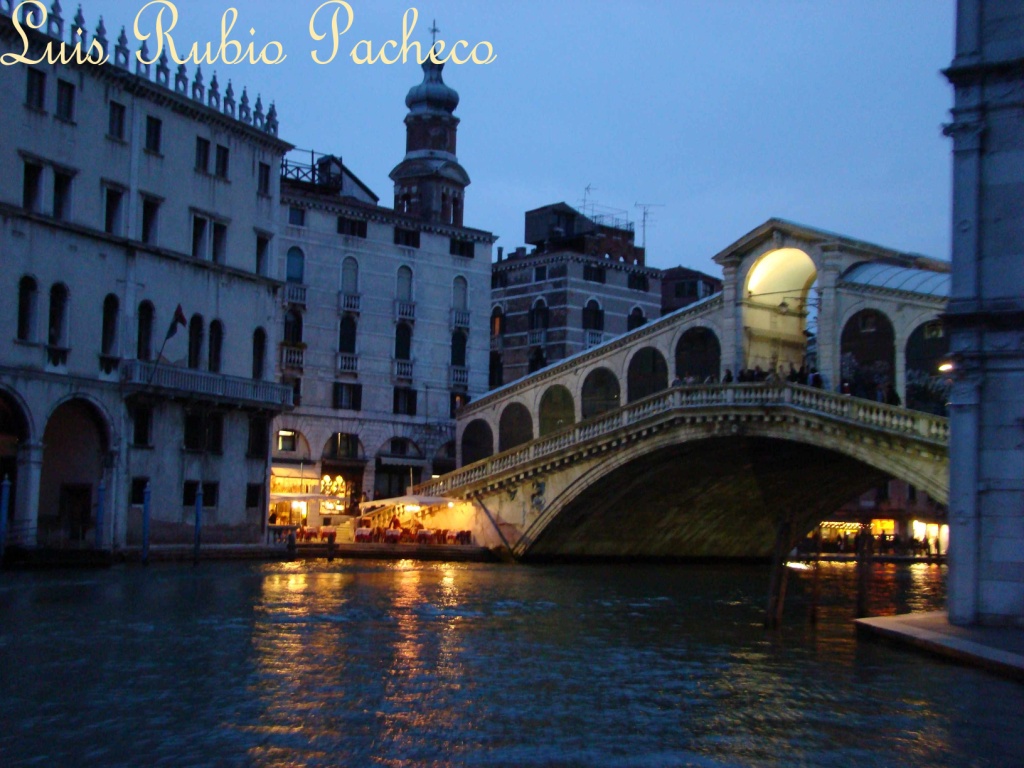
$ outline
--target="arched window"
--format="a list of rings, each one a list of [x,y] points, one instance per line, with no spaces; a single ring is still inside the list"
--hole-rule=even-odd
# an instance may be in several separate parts
[[[491,336],[495,338],[503,336],[505,332],[505,317],[501,307],[495,307],[492,312],[491,317],[491,322],[490,326],[491,330]]]
[[[211,322],[209,332],[208,355],[208,370],[218,374],[221,370],[223,338],[223,325],[218,319]]]
[[[411,360],[411,343],[412,329],[410,325],[406,323],[398,323],[396,327],[395,344],[395,360]]]
[[[267,337],[265,331],[261,326],[254,330],[253,339],[252,362],[252,378],[256,380],[261,380],[264,376]]]
[[[468,307],[468,286],[465,278],[458,276],[453,282],[453,308],[457,310],[466,310]]]
[[[631,331],[642,326],[647,322],[643,312],[639,307],[635,307],[631,312],[627,319],[627,329]]]
[[[347,257],[344,261],[342,267],[342,292],[346,294],[354,294],[358,293],[358,263],[353,257]]]
[[[346,354],[355,354],[356,348],[356,339],[357,325],[353,316],[347,314],[341,317],[339,335],[339,352]]]
[[[287,251],[286,272],[286,282],[304,284],[304,255],[301,249],[293,247]]]
[[[596,300],[592,299],[587,302],[583,312],[583,329],[587,330],[604,331],[604,312]]]
[[[542,300],[537,300],[529,312],[529,330],[543,330],[548,328],[549,320],[549,314],[547,304]]]
[[[288,310],[285,315],[284,322],[284,341],[286,344],[297,345],[302,343],[303,335],[303,325],[302,316],[299,311],[293,308]]]
[[[204,331],[204,322],[201,315],[195,313],[192,317],[189,323],[188,367],[192,369],[199,369],[201,365],[202,354],[202,347]]]
[[[116,296],[109,293],[104,299],[102,317],[101,348],[101,354],[107,356],[115,356],[117,351],[117,337],[119,302]]]
[[[38,289],[35,279],[27,275],[22,277],[19,283],[17,339],[24,341],[29,341],[33,339],[34,335]]]
[[[67,339],[67,309],[69,293],[67,286],[61,283],[56,283],[51,287],[49,309],[48,344],[53,347],[65,347]]]
[[[399,268],[397,275],[397,293],[396,298],[401,301],[412,301],[412,283],[413,275],[411,269],[405,266]]]
[[[138,307],[137,324],[137,360],[148,361],[152,358],[152,337],[155,318],[155,307],[150,301],[142,301]]]
[[[451,345],[451,366],[466,367],[466,356],[467,338],[465,333],[461,330],[457,330],[452,334]]]

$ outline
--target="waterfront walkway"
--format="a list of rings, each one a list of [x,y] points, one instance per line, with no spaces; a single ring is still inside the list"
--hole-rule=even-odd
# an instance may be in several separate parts
[[[963,663],[988,669],[1003,675],[1024,681],[1024,629],[1007,627],[961,627],[950,624],[946,612],[929,612],[870,618],[856,619],[858,630],[909,645]]]

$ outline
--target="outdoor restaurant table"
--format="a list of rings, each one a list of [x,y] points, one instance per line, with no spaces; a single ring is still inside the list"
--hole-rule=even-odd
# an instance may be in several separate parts
[[[355,530],[355,539],[357,542],[364,541],[369,541],[371,536],[371,528],[367,527],[360,527]]]
[[[434,532],[428,529],[422,529],[417,532],[417,542],[424,543],[429,542]]]
[[[385,530],[385,540],[388,542],[398,542],[401,536],[401,529],[396,529],[390,528]]]

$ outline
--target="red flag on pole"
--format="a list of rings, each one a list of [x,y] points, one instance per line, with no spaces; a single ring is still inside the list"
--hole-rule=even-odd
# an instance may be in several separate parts
[[[178,304],[166,335],[165,341],[174,336],[179,325],[183,327],[187,327],[187,320],[180,304]]]

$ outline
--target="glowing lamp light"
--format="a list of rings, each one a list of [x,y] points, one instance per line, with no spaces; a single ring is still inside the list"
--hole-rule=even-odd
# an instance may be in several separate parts
[[[952,362],[947,361],[942,363],[938,366],[938,371],[944,373],[948,373],[954,371],[954,366]]]

